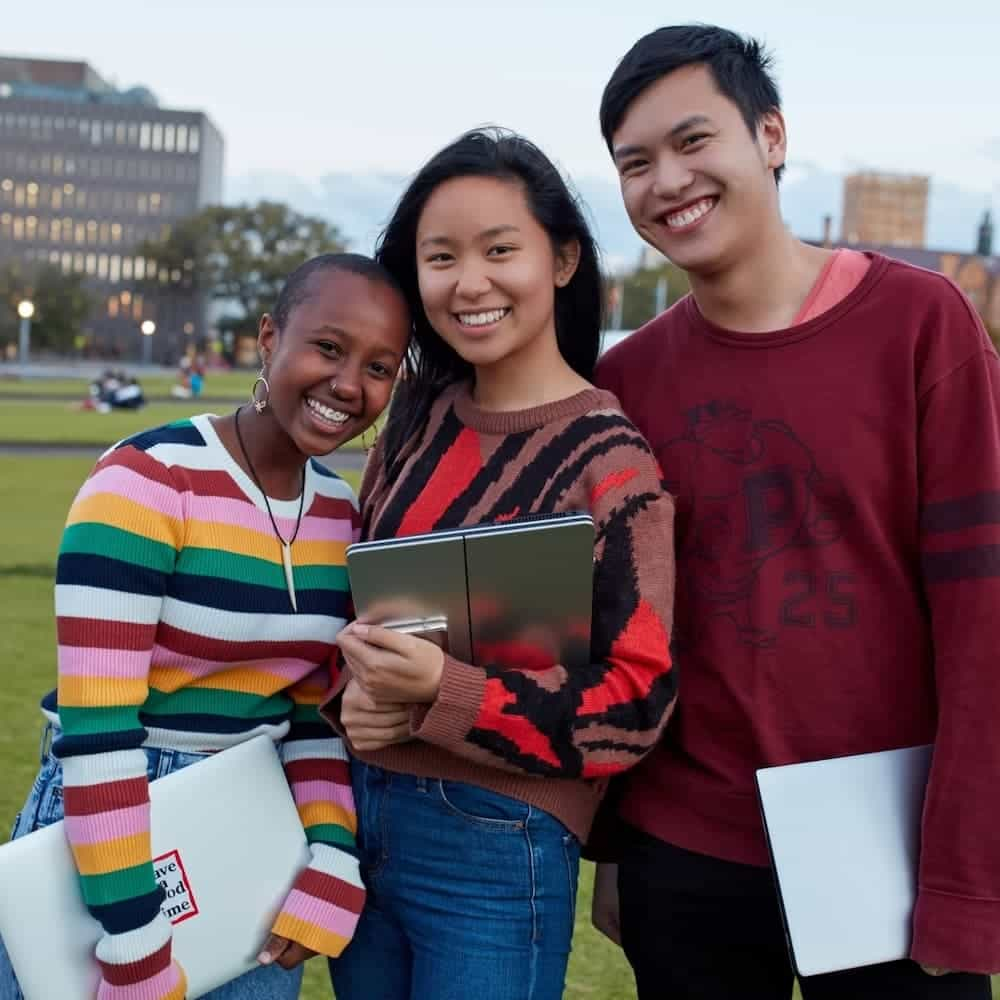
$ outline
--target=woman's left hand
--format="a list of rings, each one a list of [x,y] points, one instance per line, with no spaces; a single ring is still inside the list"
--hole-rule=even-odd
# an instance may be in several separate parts
[[[435,700],[440,686],[445,657],[440,647],[428,640],[377,626],[353,622],[338,632],[337,641],[353,677],[368,696],[378,703],[428,703]]]
[[[293,969],[303,962],[313,957],[317,954],[299,943],[272,933],[257,958],[258,963],[262,965],[268,965],[276,963],[286,970]]]

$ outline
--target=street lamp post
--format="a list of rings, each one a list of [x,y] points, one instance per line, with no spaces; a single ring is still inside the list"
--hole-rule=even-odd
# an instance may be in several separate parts
[[[152,338],[156,328],[156,324],[151,320],[146,320],[141,323],[140,330],[144,337],[143,344],[143,363],[147,365],[151,364],[152,360]]]
[[[30,334],[31,320],[35,311],[35,306],[30,300],[24,299],[18,305],[17,310],[20,318],[19,333],[19,347],[18,360],[21,365],[25,365],[29,362],[30,348]]]

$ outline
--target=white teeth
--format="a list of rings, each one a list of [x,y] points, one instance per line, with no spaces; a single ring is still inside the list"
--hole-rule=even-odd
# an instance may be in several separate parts
[[[306,397],[306,405],[316,414],[328,422],[335,424],[342,424],[350,418],[349,414],[335,410],[310,397]]]
[[[690,225],[702,217],[710,211],[714,204],[713,199],[704,199],[681,212],[667,216],[667,225],[671,228],[681,228]]]
[[[478,326],[488,325],[499,321],[509,312],[509,308],[502,308],[486,312],[474,313],[458,313],[459,320],[463,325]]]

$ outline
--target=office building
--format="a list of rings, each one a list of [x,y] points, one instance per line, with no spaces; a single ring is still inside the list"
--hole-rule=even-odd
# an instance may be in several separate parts
[[[207,302],[190,288],[179,269],[169,273],[137,250],[147,241],[164,237],[176,222],[221,199],[224,149],[222,134],[203,112],[163,109],[147,88],[115,89],[85,62],[0,57],[0,265],[14,259],[29,267],[46,263],[86,276],[86,283],[97,304],[84,332],[88,353],[129,358],[140,356],[140,324],[148,319],[156,323],[153,354],[160,361],[178,357],[190,337],[199,340],[207,335]]]

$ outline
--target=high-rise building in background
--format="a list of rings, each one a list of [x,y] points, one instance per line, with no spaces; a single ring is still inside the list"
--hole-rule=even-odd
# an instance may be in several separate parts
[[[208,332],[207,302],[195,293],[183,291],[180,272],[169,273],[137,251],[145,241],[163,238],[176,222],[222,199],[224,143],[221,133],[203,112],[164,109],[146,87],[116,90],[84,62],[0,57],[0,265],[15,258],[27,267],[46,263],[83,275],[98,304],[84,332],[90,350],[103,355],[138,357],[142,321],[155,321],[154,356],[158,359],[175,359],[192,340],[201,340]]]
[[[841,238],[846,243],[868,243],[904,247],[921,247],[925,246],[929,181],[929,177],[921,175],[907,175],[867,171],[845,176]]]

